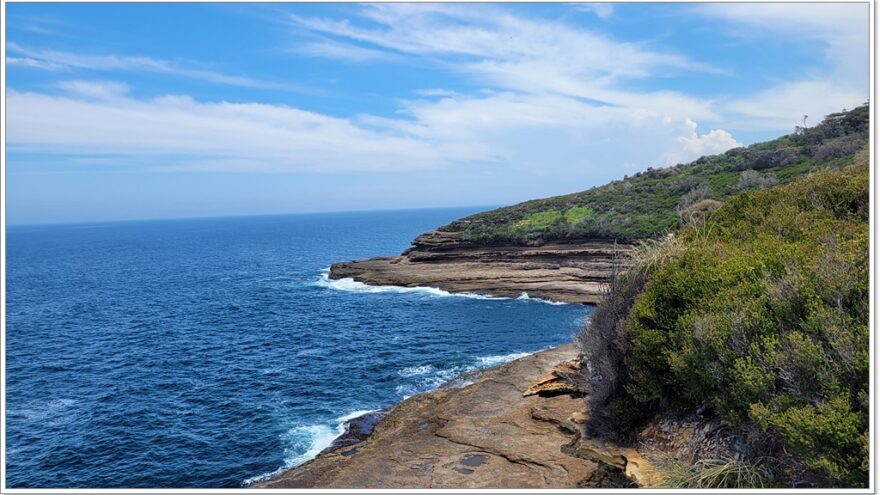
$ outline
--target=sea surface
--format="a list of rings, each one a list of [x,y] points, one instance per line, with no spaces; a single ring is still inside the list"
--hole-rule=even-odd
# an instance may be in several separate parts
[[[420,233],[477,210],[445,209],[17,227],[8,228],[6,368],[7,485],[18,487],[242,487],[311,458],[342,432],[342,421],[363,412],[385,408],[409,396],[443,385],[463,372],[502,363],[570,340],[592,311],[587,306],[550,304],[534,299],[503,299],[449,294],[440,290],[369,287],[349,280],[329,281],[325,271],[332,262],[399,253]]]

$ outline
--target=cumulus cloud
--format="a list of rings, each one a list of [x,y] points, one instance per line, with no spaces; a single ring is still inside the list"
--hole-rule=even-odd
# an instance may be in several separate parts
[[[742,146],[730,133],[722,129],[714,129],[701,135],[697,132],[698,124],[688,118],[683,125],[691,131],[686,135],[677,137],[675,141],[679,146],[679,148],[665,155],[665,164],[670,165],[689,162],[702,156],[722,153],[730,149]]]

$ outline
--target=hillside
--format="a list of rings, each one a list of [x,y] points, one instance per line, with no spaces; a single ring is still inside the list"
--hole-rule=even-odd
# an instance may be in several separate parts
[[[623,435],[659,415],[694,413],[723,420],[730,448],[721,459],[690,459],[672,484],[679,486],[736,486],[734,477],[720,478],[726,472],[751,473],[770,485],[785,486],[860,487],[868,485],[869,411],[869,156],[866,149],[855,157],[856,166],[813,174],[773,188],[741,194],[670,237],[643,245],[632,252],[632,267],[614,278],[609,292],[578,339],[591,367],[589,402],[591,428],[600,435]],[[705,466],[723,467],[713,475],[706,476]]]
[[[470,216],[439,228],[440,232],[453,233],[471,244],[538,244],[548,241],[592,238],[637,239],[655,237],[678,227],[682,212],[687,216],[688,208],[713,208],[715,204],[703,200],[723,200],[740,192],[788,182],[809,172],[827,168],[838,168],[851,164],[854,153],[868,145],[869,113],[867,104],[850,111],[828,115],[820,125],[770,141],[734,149],[719,155],[703,157],[693,162],[666,168],[651,168],[635,175],[578,193],[530,201]]]

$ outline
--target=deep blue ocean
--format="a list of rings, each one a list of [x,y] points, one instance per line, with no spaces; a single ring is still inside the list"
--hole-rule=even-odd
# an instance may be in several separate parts
[[[370,287],[350,281],[328,282],[324,271],[332,262],[399,253],[420,233],[477,210],[446,209],[15,227],[7,229],[7,356],[6,369],[7,485],[13,487],[240,487],[312,457],[341,432],[341,421],[354,414],[387,407],[410,395],[437,387],[466,371],[493,365],[570,340],[592,310],[587,306],[547,304],[538,300],[495,299],[450,295],[441,291]]]

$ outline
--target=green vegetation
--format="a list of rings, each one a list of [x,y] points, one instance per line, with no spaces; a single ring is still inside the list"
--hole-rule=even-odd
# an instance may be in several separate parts
[[[722,207],[707,211],[673,236],[644,244],[634,251],[631,269],[616,276],[609,293],[578,340],[592,365],[590,403],[593,429],[617,430],[633,426],[660,410],[710,410],[743,433],[755,454],[785,460],[772,473],[779,484],[792,485],[804,472],[830,486],[851,487],[867,486],[869,457],[869,186],[867,149],[852,156],[848,148],[845,155],[825,152],[854,166],[811,174],[780,186],[730,196]],[[688,468],[703,477],[705,465]]]
[[[729,151],[723,154],[701,158],[689,164],[682,164],[667,168],[650,168],[645,172],[579,193],[532,201],[473,215],[440,228],[446,231],[458,231],[473,242],[486,244],[508,242],[527,244],[551,240],[595,237],[625,239],[638,239],[656,237],[673,230],[679,225],[679,211],[706,198],[721,201],[742,191],[768,187],[780,183],[785,183],[811,172],[827,168],[840,168],[852,163],[853,155],[868,144],[868,106],[864,105],[851,111],[830,115],[818,126],[771,141]]]
[[[664,469],[665,478],[661,484],[654,488],[718,489],[725,488],[764,488],[767,482],[767,474],[762,468],[740,460],[730,459],[704,459],[692,464],[672,461]]]

